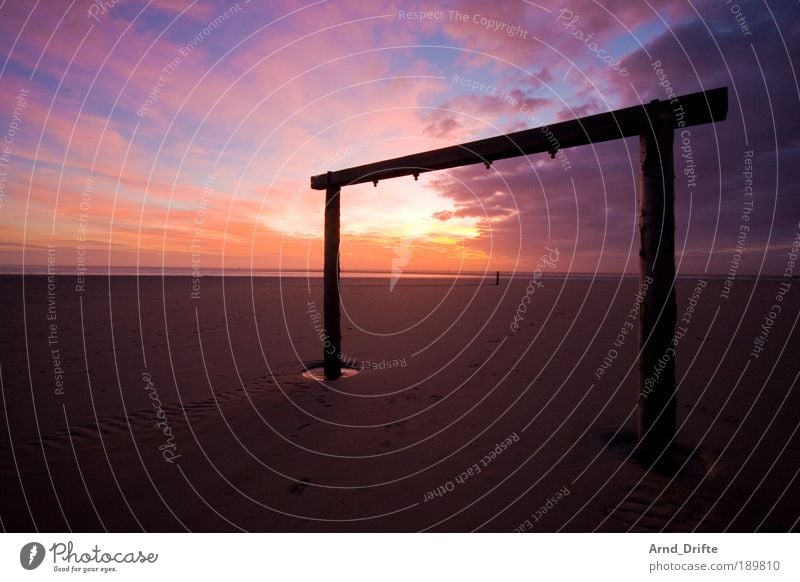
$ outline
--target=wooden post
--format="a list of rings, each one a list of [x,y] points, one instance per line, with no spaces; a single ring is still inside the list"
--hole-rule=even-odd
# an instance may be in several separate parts
[[[496,285],[499,286],[500,280],[500,271],[497,271],[496,274]]]
[[[326,190],[324,256],[324,322],[326,341],[323,348],[324,352],[324,372],[326,380],[333,380],[341,377],[341,335],[340,312],[339,264],[340,242],[340,186],[329,186]]]
[[[640,136],[641,185],[640,200],[640,286],[645,289],[640,307],[639,346],[641,354],[639,369],[638,420],[638,434],[637,455],[644,461],[651,462],[669,457],[673,451],[676,427],[675,355],[671,348],[676,318],[674,239],[675,221],[674,206],[673,128],[671,124],[660,118],[659,105],[656,100],[648,106],[652,127]]]

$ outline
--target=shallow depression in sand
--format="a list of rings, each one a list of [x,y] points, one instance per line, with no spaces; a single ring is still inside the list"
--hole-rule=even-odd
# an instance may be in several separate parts
[[[307,367],[301,374],[305,378],[320,381],[326,381],[324,371],[324,367],[320,366]],[[354,368],[347,368],[343,367],[341,370],[341,375],[339,379],[345,379],[358,374],[358,370]]]

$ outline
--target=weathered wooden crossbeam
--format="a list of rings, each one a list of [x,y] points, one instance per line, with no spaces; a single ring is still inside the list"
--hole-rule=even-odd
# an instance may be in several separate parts
[[[664,125],[673,129],[724,120],[727,114],[727,87],[680,96],[670,101],[658,101],[656,111],[649,105],[640,105],[512,133],[340,170],[311,177],[311,188],[319,190],[387,179],[499,160],[525,155],[549,152],[554,155],[555,150],[641,135],[652,127],[656,119]]]

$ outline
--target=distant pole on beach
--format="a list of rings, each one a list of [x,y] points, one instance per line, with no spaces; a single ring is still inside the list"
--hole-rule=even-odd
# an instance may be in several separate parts
[[[673,126],[662,122],[659,101],[654,101],[647,108],[650,113],[651,128],[640,135],[641,186],[640,191],[640,288],[644,288],[643,299],[640,306],[639,345],[641,356],[639,370],[638,417],[638,436],[637,453],[642,460],[648,462],[669,458],[673,450],[676,431],[675,358],[669,355],[676,322],[674,239],[675,224],[674,203]]]
[[[326,340],[324,347],[324,375],[327,380],[333,380],[341,377],[341,345],[339,260],[340,248],[340,196],[341,190],[339,186],[327,186],[326,191],[324,256],[324,321]]]
[[[496,274],[496,285],[499,286],[500,282],[500,271],[497,271]]]

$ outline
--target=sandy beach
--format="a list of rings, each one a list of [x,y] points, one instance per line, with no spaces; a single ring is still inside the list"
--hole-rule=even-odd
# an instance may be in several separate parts
[[[343,278],[343,351],[361,370],[351,377],[325,383],[303,376],[304,365],[321,359],[322,280],[298,278],[203,277],[193,288],[192,277],[89,277],[77,291],[75,277],[2,276],[2,403],[0,519],[6,531],[592,531],[782,531],[797,529],[800,512],[800,458],[797,321],[800,303],[793,284],[759,354],[752,353],[782,281],[737,279],[728,299],[720,297],[723,281],[686,276],[677,283],[678,323],[686,329],[677,346],[679,454],[675,470],[651,470],[629,458],[636,421],[637,376],[635,331],[620,335],[636,302],[638,280],[547,277],[519,310],[530,283],[524,279],[492,281],[403,278],[391,292],[386,278]]]

